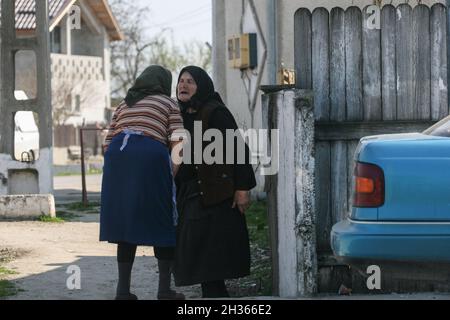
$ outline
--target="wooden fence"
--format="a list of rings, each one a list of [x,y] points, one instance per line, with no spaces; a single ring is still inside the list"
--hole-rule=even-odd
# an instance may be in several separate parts
[[[314,94],[315,133],[316,219],[317,248],[319,263],[319,276],[322,283],[340,282],[330,254],[330,231],[333,224],[345,218],[351,208],[351,180],[353,173],[353,155],[359,139],[364,136],[377,134],[421,131],[449,114],[447,80],[447,8],[439,3],[430,7],[419,5],[413,8],[406,3],[396,7],[385,5],[381,11],[381,29],[369,29],[366,22],[368,15],[365,9],[351,7],[346,10],[334,7],[330,12],[323,8],[315,9],[312,13],[307,9],[300,8],[295,15],[295,59],[298,88],[313,90]]]
[[[446,26],[447,15],[445,6],[437,4],[430,8],[424,5],[413,8],[405,4],[395,8],[390,5],[384,6],[381,12],[381,30],[369,30],[366,25],[365,10],[354,7],[348,9],[334,8],[330,13],[324,8],[315,9],[313,13],[306,9],[299,9],[295,16],[295,52],[298,88],[314,90],[316,126],[316,169],[318,184],[317,196],[318,214],[318,241],[319,251],[329,251],[329,232],[332,225],[343,218],[350,207],[350,179],[352,175],[352,157],[358,141],[362,136],[376,134],[415,131],[422,130],[436,121],[448,115]]]

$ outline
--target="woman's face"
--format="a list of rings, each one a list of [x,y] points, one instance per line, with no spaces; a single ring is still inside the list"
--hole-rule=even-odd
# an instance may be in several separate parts
[[[197,91],[197,85],[195,81],[192,77],[188,72],[184,72],[181,76],[178,83],[177,88],[177,98],[182,102],[188,102]]]

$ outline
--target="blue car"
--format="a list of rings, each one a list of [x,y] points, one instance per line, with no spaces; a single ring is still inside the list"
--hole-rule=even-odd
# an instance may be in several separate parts
[[[348,219],[334,225],[331,232],[331,247],[336,256],[351,259],[372,259],[410,261],[450,261],[450,115],[422,133],[382,135],[362,138],[355,153],[355,167],[353,181],[354,190],[352,210]]]

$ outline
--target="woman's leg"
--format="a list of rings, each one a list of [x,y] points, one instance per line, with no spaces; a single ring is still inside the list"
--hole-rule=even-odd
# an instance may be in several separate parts
[[[202,297],[205,298],[216,298],[229,297],[229,294],[226,287],[225,282],[224,280],[218,280],[216,281],[211,281],[205,282],[201,284],[202,290]]]
[[[157,298],[160,300],[184,300],[185,296],[181,293],[171,290],[171,278],[173,266],[175,247],[154,247],[155,256],[158,260],[159,278],[158,293]]]
[[[116,295],[116,300],[136,300],[137,298],[135,295],[130,293],[131,273],[135,257],[137,245],[126,243],[119,243],[117,249],[117,257],[119,278]]]

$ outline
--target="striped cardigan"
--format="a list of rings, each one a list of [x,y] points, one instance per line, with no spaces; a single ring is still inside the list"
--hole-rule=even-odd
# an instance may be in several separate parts
[[[104,145],[106,150],[114,137],[119,134],[125,129],[129,129],[135,131],[141,131],[145,135],[150,137],[168,146],[172,133],[176,130],[183,129],[183,122],[179,108],[175,101],[164,95],[153,95],[145,98],[132,107],[128,107],[123,100],[114,113]]]

